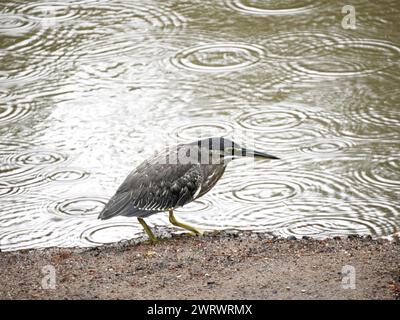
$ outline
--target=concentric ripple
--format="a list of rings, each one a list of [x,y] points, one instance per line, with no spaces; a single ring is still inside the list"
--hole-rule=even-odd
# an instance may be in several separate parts
[[[389,161],[372,163],[369,161],[363,166],[357,170],[353,170],[352,173],[353,177],[359,182],[367,186],[375,186],[375,188],[379,187],[380,188],[400,191],[400,173],[399,168],[400,158],[396,159],[393,159]]]
[[[19,35],[31,29],[34,24],[34,23],[22,15],[0,13],[0,32],[4,35],[14,36]]]
[[[81,222],[73,221],[68,224],[67,223],[61,227],[51,222],[43,223],[39,226],[34,226],[30,228],[20,228],[10,231],[5,231],[0,233],[0,250],[5,251],[20,250],[30,248],[43,248],[51,246],[66,247],[71,246],[74,242],[73,230],[80,227]]]
[[[14,189],[30,188],[38,188],[42,186],[47,183],[46,179],[45,179],[35,172],[36,171],[31,169],[23,170],[19,170],[19,168],[14,169],[10,170],[6,170],[7,174],[0,173],[0,177],[10,179],[6,180],[10,187]],[[5,170],[1,167],[1,171]]]
[[[306,114],[298,110],[293,110],[293,106],[285,106],[273,107],[270,106],[263,108],[263,110],[257,110],[249,112],[247,111],[243,113],[239,116],[237,121],[242,127],[260,132],[282,131],[291,128],[295,127],[299,125],[307,118]]]
[[[206,198],[201,198],[197,199],[193,202],[183,207],[176,210],[178,212],[193,212],[197,213],[202,212],[209,210],[212,208],[213,204],[211,201]]]
[[[226,181],[220,182],[219,187],[224,191],[217,192],[216,195],[220,200],[228,201],[226,203],[237,204],[241,203],[249,205],[262,203],[265,208],[281,207],[284,203],[287,200],[297,196],[304,192],[304,186],[294,179],[290,180],[286,179],[279,180],[276,176],[270,177],[260,178],[249,181],[243,182],[243,179],[236,177],[231,177]]]
[[[202,45],[186,49],[180,52],[172,59],[172,63],[178,67],[184,68],[192,71],[217,72],[229,71],[241,69],[248,67],[258,62],[263,57],[264,53],[263,48],[255,45],[240,43],[219,43],[213,44]]]
[[[400,96],[400,92],[399,88],[394,90],[385,90],[373,93],[369,92],[357,92],[356,97],[350,100],[348,104],[343,108],[343,112],[350,118],[366,124],[379,125],[388,127],[392,126],[396,129],[400,124],[400,110],[399,106]]]
[[[130,239],[143,233],[142,232],[137,224],[121,223],[110,223],[108,224],[104,224],[97,226],[88,228],[81,233],[80,238],[82,242],[91,245],[99,245],[121,241]]]
[[[361,196],[357,190],[352,185],[350,179],[337,174],[321,171],[323,170],[310,172],[298,170],[286,172],[287,171],[280,171],[264,173],[262,177],[254,170],[246,170],[246,175],[254,178],[250,180],[248,179],[244,180],[244,177],[238,173],[231,173],[229,179],[219,182],[218,186],[223,190],[218,193],[219,198],[231,202],[252,204],[262,203],[267,207],[284,205],[289,200],[307,195],[318,195],[326,197],[330,197],[346,199],[351,191],[352,196]]]
[[[270,204],[278,202],[294,197],[299,193],[303,192],[301,185],[291,182],[285,182],[277,180],[269,179],[266,181],[253,181],[240,186],[232,192],[232,197],[240,201],[246,202],[254,204],[259,203]]]
[[[53,232],[44,230],[40,232],[41,231],[36,231],[29,229],[19,229],[21,230],[16,230],[0,234],[0,247],[1,251],[7,251],[25,249],[25,248],[34,246],[34,244],[38,242],[42,242],[43,238],[51,237],[52,233]]]
[[[289,0],[279,1],[239,0],[227,0],[226,2],[229,7],[242,13],[248,14],[261,15],[289,15],[303,13],[308,11],[314,8],[314,1],[310,0]]]
[[[316,78],[334,79],[340,77],[366,75],[389,67],[398,63],[400,56],[400,48],[389,42],[367,39],[356,40],[340,42],[336,45],[325,48],[326,55],[315,58],[311,60],[301,60],[289,62],[286,67],[290,71],[295,72],[300,75],[307,75]]]
[[[67,157],[63,154],[53,151],[43,151],[40,150],[36,151],[30,151],[15,155],[12,160],[18,165],[27,166],[44,166],[51,165],[62,162],[67,160]]]
[[[395,221],[398,217],[399,208],[389,203],[378,201],[366,201],[354,200],[348,203],[332,198],[313,198],[305,197],[301,199],[293,199],[287,202],[284,206],[277,208],[271,208],[267,206],[253,205],[236,210],[235,216],[230,220],[238,223],[245,229],[249,229],[270,232],[275,235],[284,237],[291,236],[301,237],[304,236],[312,236],[318,238],[323,238],[341,235],[352,234],[369,234],[375,236],[379,236],[383,234],[392,234],[398,231],[398,227]]]
[[[317,140],[312,142],[304,145],[299,148],[302,152],[318,154],[330,154],[342,151],[349,148],[353,145],[351,141],[348,141],[340,137],[333,139],[325,139],[327,138],[319,139],[315,139]]]
[[[332,132],[324,128],[307,126],[295,126],[297,127],[290,128],[286,130],[268,130],[264,132],[260,132],[253,130],[254,134],[254,139],[257,143],[257,147],[261,150],[271,150],[273,149],[282,152],[288,151],[291,152],[295,149],[295,150],[299,149],[299,146],[311,145],[317,141],[320,141],[324,139],[324,137],[332,135]]]
[[[108,202],[105,199],[96,197],[77,197],[75,198],[62,200],[51,203],[48,207],[49,212],[57,215],[68,216],[81,217],[92,216],[96,216],[100,213],[104,206]]]
[[[15,105],[0,105],[0,124],[2,123],[20,120],[24,118],[31,113],[31,109],[30,107],[26,107]]]
[[[7,182],[11,186],[15,188],[20,188],[24,187],[29,188],[35,187],[36,188],[44,184],[48,183],[48,181],[44,175],[40,173],[40,170],[45,167],[50,166],[66,161],[66,156],[60,153],[52,151],[28,151],[17,154],[5,154],[1,156],[0,171],[0,178]]]
[[[321,217],[309,217],[305,216],[292,219],[281,225],[279,233],[282,235],[288,235],[303,236],[303,235],[324,237],[347,234],[369,234],[374,236],[378,236],[384,234],[394,234],[398,229],[395,221],[398,216],[398,207],[391,206],[391,204],[378,201],[353,202],[347,205],[343,203],[337,204],[333,200],[328,201],[320,199],[310,202],[315,206],[314,211]],[[298,204],[300,210],[304,213],[304,204]],[[296,203],[291,206],[292,211],[296,210]],[[338,216],[340,212],[347,213]],[[350,209],[345,207],[350,205]]]
[[[17,194],[21,192],[21,188],[19,187],[13,186],[6,182],[0,182],[0,198],[3,197],[4,197]]]
[[[39,62],[40,61],[34,61],[25,55],[14,52],[15,51],[0,50],[0,60],[3,62],[0,66],[0,83],[8,83],[22,81],[33,81],[42,78],[49,73],[51,69],[50,66]]]
[[[80,34],[90,41],[84,41],[77,45],[75,43],[75,48],[66,54],[73,58],[86,59],[101,58],[123,54],[126,55],[143,51],[145,44],[154,45],[155,42],[151,41],[152,37],[159,32],[162,34],[169,33],[173,33],[183,28],[185,24],[185,18],[172,10],[162,5],[157,6],[153,6],[143,3],[140,5],[134,4],[130,1],[122,1],[115,3],[99,3],[95,2],[82,5],[82,16],[88,21],[101,18],[104,24],[97,28],[95,33],[93,28],[84,29],[76,30],[76,33]]]
[[[60,182],[74,182],[84,180],[88,178],[89,174],[88,172],[83,171],[79,169],[57,169],[50,172],[45,173],[44,175],[48,180]]]
[[[31,4],[21,6],[21,7],[17,9],[31,19],[38,20],[42,22],[47,21],[48,24],[56,23],[62,21],[73,19],[78,13],[77,6],[73,6],[69,4],[65,3],[48,1],[38,1],[40,2],[29,3]]]
[[[25,177],[33,174],[38,171],[33,167],[29,166],[24,166],[16,163],[14,159],[15,159],[15,155],[3,155],[0,159],[1,159],[0,168],[0,177],[3,179],[7,179],[5,178],[12,179],[17,181],[21,181],[22,177]]]
[[[233,128],[231,124],[227,122],[221,121],[197,121],[192,123],[183,125],[178,127],[173,130],[172,135],[174,138],[178,138],[187,141],[191,141],[212,136],[225,136],[229,135],[233,132]]]
[[[18,194],[14,193],[6,195],[5,194],[1,201],[1,208],[0,223],[2,227],[0,231],[5,232],[11,227],[17,228],[21,226],[29,224],[36,220],[39,220],[43,215],[44,210],[43,209],[42,203],[47,203],[49,200],[47,196],[44,196],[39,193],[30,193],[22,188],[16,188],[13,190],[18,192]]]
[[[144,28],[144,27],[158,29],[167,31],[170,29],[180,29],[184,27],[186,20],[182,15],[161,4],[155,6],[146,3],[136,4],[128,0],[124,0],[112,3],[102,3],[96,2],[85,4],[81,6],[83,10],[87,10],[86,14],[88,19],[92,16],[100,16],[104,18],[108,18],[112,21],[120,24],[128,21],[130,30]],[[106,21],[108,24],[110,21]]]
[[[325,56],[329,53],[329,48],[337,46],[341,43],[345,43],[351,41],[352,39],[344,35],[333,32],[327,33],[317,31],[313,32],[304,31],[279,33],[266,38],[265,40],[261,40],[261,44],[265,47],[264,51],[267,58],[280,60],[284,61],[318,57]]]
[[[397,230],[395,224],[388,225],[382,221],[374,219],[363,220],[361,219],[341,217],[325,217],[320,220],[313,218],[309,218],[307,219],[301,218],[296,221],[289,222],[287,226],[283,226],[281,230],[277,233],[278,235],[287,236],[293,235],[299,237],[305,236],[324,237],[340,236],[344,234],[371,235],[375,236],[383,234],[391,234]]]
[[[32,146],[31,142],[23,140],[15,139],[9,139],[5,140],[0,140],[0,155],[6,155],[3,157],[9,157],[10,152],[11,153],[16,151],[14,150],[24,150],[28,149],[33,147]]]

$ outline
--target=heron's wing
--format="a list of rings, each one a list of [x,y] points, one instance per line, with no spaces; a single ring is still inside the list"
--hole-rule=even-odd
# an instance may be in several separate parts
[[[161,212],[170,209],[182,206],[195,198],[200,191],[202,180],[202,176],[199,164],[176,165],[172,164],[151,164],[145,162],[129,175],[99,215],[99,219],[108,219],[114,216],[120,215],[125,216],[146,216],[156,212]]]

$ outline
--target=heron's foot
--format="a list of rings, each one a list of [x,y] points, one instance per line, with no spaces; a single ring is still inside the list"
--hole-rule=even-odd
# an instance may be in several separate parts
[[[193,228],[197,231],[194,232],[193,230],[193,234],[197,236],[203,236],[204,235],[204,231],[197,228]]]
[[[177,221],[174,215],[172,210],[170,210],[169,213],[169,220],[173,225],[178,226],[187,230],[191,232],[190,234],[200,236],[201,236],[205,233],[201,230],[196,228],[181,222]]]
[[[149,237],[150,240],[151,241],[149,242],[154,244],[158,242],[158,240],[155,236],[151,229],[150,228],[144,220],[143,218],[138,218],[139,223],[142,225],[145,231]]]
[[[196,232],[191,230],[190,231],[187,235],[192,236],[203,236],[204,234],[204,232],[203,231],[196,228]]]

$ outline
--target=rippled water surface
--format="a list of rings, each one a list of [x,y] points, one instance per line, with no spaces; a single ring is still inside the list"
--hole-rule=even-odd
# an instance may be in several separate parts
[[[144,232],[135,219],[117,218],[106,221],[97,221],[97,215],[127,174],[158,147],[177,142],[187,142],[208,136],[223,136],[255,145],[259,149],[281,157],[283,161],[251,161],[242,159],[230,164],[224,176],[213,190],[201,199],[177,211],[177,217],[205,229],[243,229],[269,232],[274,235],[323,237],[358,233],[382,237],[398,233],[400,225],[400,65],[400,5],[398,1],[351,1],[356,11],[356,29],[343,29],[342,2],[305,0],[293,1],[220,0],[214,1],[110,0],[32,1],[17,0],[0,2],[0,250],[56,246],[91,246],[140,236]],[[153,226],[169,226],[166,214],[157,214],[147,220]]]

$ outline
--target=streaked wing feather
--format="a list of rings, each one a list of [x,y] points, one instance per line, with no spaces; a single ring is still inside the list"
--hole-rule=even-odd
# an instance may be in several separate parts
[[[196,164],[179,165],[163,164],[145,162],[129,175],[118,189],[116,194],[109,201],[99,216],[100,219],[108,219],[117,215],[128,216],[146,216],[157,212],[161,212],[173,208],[179,207],[193,200],[194,196],[201,186],[202,178],[200,166]]]
[[[128,192],[123,192],[121,193],[117,193],[111,198],[102,211],[99,216],[100,219],[108,219],[114,216],[119,215],[124,215],[129,209],[129,204],[131,200],[130,193]]]

